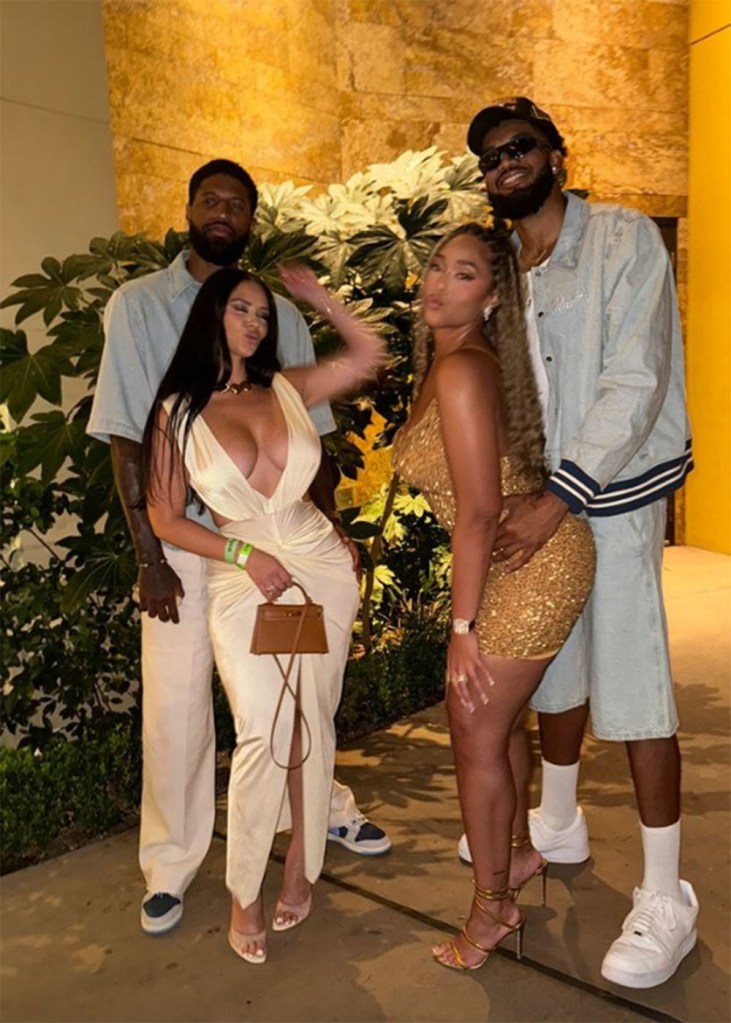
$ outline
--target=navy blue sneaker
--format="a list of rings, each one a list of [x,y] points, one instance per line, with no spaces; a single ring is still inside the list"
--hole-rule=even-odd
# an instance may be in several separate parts
[[[176,927],[182,918],[183,912],[183,906],[182,899],[167,893],[160,892],[152,894],[147,894],[143,900],[141,910],[141,925],[144,932],[153,935],[160,935],[166,933]]]
[[[339,843],[350,851],[360,855],[371,856],[380,855],[387,852],[391,847],[391,842],[386,833],[380,828],[367,819],[361,812],[357,811],[354,817],[345,825],[329,828],[327,836],[328,840]]]

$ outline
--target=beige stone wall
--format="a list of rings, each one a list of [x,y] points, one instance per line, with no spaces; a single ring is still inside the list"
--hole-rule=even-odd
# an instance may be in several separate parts
[[[183,229],[185,186],[192,171],[212,157],[225,156],[243,163],[259,181],[279,181],[295,176],[299,182],[331,182],[340,176],[339,109],[334,40],[335,8],[327,0],[104,0],[103,8],[120,220],[125,231],[145,230],[158,237],[170,225]]]
[[[338,80],[341,97],[343,176],[370,162],[390,160],[406,148],[418,149],[434,144],[451,152],[463,151],[466,127],[475,111],[495,97],[526,93],[548,109],[566,137],[571,155],[569,185],[589,189],[596,200],[626,202],[656,216],[685,216],[687,187],[687,3],[683,0],[503,0],[492,4],[484,0],[337,0]]]
[[[466,127],[475,111],[492,98],[518,93],[529,94],[552,112],[570,148],[569,184],[589,189],[593,199],[625,202],[656,216],[685,216],[687,187],[687,0],[337,0],[104,0],[104,17],[120,214],[123,228],[158,233],[171,224],[182,227],[183,187],[193,168],[212,156],[227,155],[244,163],[259,180],[293,179],[323,185],[346,178],[369,163],[391,160],[404,150],[437,145],[452,154],[463,151]]]

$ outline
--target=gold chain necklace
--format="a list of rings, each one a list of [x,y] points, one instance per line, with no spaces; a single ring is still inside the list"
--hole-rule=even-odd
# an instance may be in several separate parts
[[[245,380],[239,383],[228,382],[217,389],[222,393],[229,393],[237,395],[250,391],[254,385],[249,380]]]
[[[521,268],[526,271],[541,265],[552,253],[557,241],[557,239],[540,249],[534,256],[530,256],[521,249],[520,256],[520,260]]]

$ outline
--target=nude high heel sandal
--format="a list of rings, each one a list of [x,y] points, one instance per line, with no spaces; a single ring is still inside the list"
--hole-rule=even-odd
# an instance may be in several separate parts
[[[266,962],[267,950],[265,942],[266,936],[266,930],[254,933],[238,932],[231,926],[228,933],[228,941],[231,948],[238,956],[247,962],[256,965],[260,965]],[[247,951],[245,946],[255,942],[259,946],[256,952]]]

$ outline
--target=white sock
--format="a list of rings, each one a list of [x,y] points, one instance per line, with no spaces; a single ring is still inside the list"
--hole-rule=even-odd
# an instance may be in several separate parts
[[[640,826],[644,858],[644,872],[642,887],[649,890],[662,892],[679,902],[685,903],[679,884],[680,837],[681,833],[680,819],[674,824],[663,827],[648,827],[640,822]]]
[[[577,810],[577,788],[579,768],[579,761],[569,765],[555,765],[542,758],[542,788],[540,810],[540,816],[549,828],[556,830],[564,830],[575,822]]]

